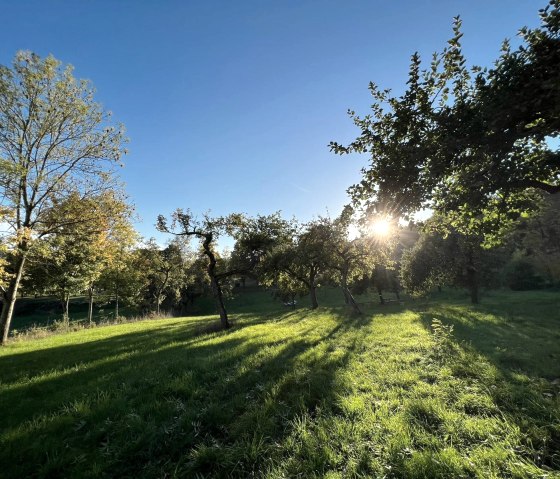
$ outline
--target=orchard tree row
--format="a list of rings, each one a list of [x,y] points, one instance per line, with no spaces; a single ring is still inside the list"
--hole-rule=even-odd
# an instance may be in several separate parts
[[[360,135],[347,146],[334,142],[329,147],[338,154],[361,153],[370,157],[361,182],[349,189],[351,204],[336,218],[318,218],[304,224],[282,218],[279,214],[251,217],[241,214],[213,217],[178,209],[170,218],[158,217],[157,229],[175,238],[162,248],[152,241],[142,242],[131,225],[134,213],[115,172],[126,152],[124,130],[95,99],[91,83],[74,78],[72,69],[50,56],[43,59],[30,52],[17,52],[12,66],[0,66],[0,285],[2,296],[0,323],[2,344],[7,339],[18,296],[26,294],[56,294],[67,321],[70,296],[83,293],[88,297],[90,322],[96,295],[110,296],[118,318],[121,303],[158,314],[163,309],[184,309],[200,295],[212,295],[223,328],[229,327],[225,296],[232,284],[250,276],[278,293],[290,305],[298,295],[309,294],[312,309],[318,307],[317,290],[323,283],[339,286],[345,302],[357,314],[361,309],[355,295],[373,284],[382,300],[384,289],[398,293],[402,285],[411,295],[450,285],[468,288],[473,304],[479,301],[480,287],[507,284],[518,289],[559,283],[559,232],[560,154],[556,145],[560,121],[560,0],[552,0],[540,13],[542,25],[534,29],[522,28],[517,48],[504,41],[501,54],[490,69],[469,64],[462,51],[461,19],[455,18],[452,38],[426,67],[414,53],[404,94],[397,96],[371,82],[372,111],[363,117],[349,111]],[[414,212],[431,208],[434,216],[422,224],[413,222]],[[218,241],[227,235],[234,246],[230,253],[219,252]]]

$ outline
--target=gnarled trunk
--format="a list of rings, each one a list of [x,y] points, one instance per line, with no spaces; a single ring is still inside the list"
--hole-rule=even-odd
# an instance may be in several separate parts
[[[217,262],[210,246],[213,238],[212,234],[208,233],[204,237],[203,247],[205,255],[207,256],[209,261],[208,263],[207,272],[211,280],[211,285],[216,304],[220,317],[221,324],[224,329],[228,329],[230,325],[226,309],[224,304],[222,291],[216,272],[216,266]]]
[[[223,328],[226,329],[230,327],[230,325],[227,313],[223,299],[223,294],[219,282],[216,278],[212,278],[212,287],[216,303],[220,318],[220,321]]]

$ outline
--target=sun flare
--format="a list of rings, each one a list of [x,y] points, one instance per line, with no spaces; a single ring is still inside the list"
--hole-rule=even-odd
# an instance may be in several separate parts
[[[370,228],[369,228],[372,233],[377,236],[386,236],[390,231],[390,223],[388,220],[384,219],[377,219],[370,224]]]

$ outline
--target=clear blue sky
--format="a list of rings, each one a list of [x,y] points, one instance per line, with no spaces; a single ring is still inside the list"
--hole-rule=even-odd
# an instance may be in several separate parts
[[[76,0],[0,0],[0,63],[9,64],[18,49],[31,50],[43,56],[51,53],[64,62],[74,64],[76,76],[92,80],[97,89],[96,99],[114,112],[115,119],[125,124],[130,139],[129,154],[121,174],[142,221],[136,226],[144,236],[156,236],[154,225],[157,213],[167,214],[178,207],[221,214],[238,211],[254,214],[282,210],[284,214],[306,220],[327,210],[336,215],[347,200],[345,189],[360,178],[359,169],[367,163],[367,157],[339,157],[328,152],[329,140],[350,141],[357,132],[346,115],[348,107],[365,114],[370,103],[367,87],[369,80],[400,91],[405,81],[410,56],[416,49],[428,60],[432,51],[441,50],[450,35],[452,16],[461,14],[464,24],[464,50],[470,62],[487,65],[497,56],[502,39],[514,37],[521,25],[538,25],[537,11],[546,1],[515,0],[400,0],[275,0],[236,1]]]

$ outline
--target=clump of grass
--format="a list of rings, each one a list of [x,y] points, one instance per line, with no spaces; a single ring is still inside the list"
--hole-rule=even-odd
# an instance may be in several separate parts
[[[454,349],[453,336],[453,332],[454,326],[450,324],[445,324],[438,318],[433,318],[431,325],[434,343],[434,348],[433,352],[436,359],[441,360],[447,358],[452,354]]]

